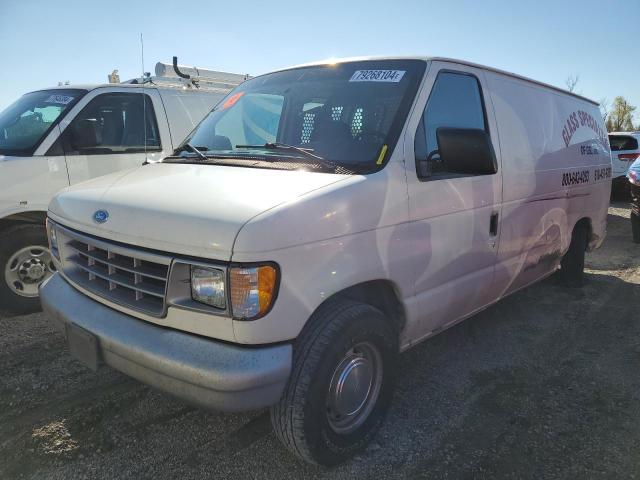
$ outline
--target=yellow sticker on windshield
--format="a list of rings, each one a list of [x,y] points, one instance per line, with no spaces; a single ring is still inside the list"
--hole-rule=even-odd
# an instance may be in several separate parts
[[[383,162],[388,148],[386,144],[382,146],[379,156],[376,163],[377,165],[381,165]]]

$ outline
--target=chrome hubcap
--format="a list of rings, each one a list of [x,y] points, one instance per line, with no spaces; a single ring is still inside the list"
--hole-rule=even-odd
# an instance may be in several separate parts
[[[330,426],[336,433],[345,434],[352,432],[364,423],[373,409],[379,395],[382,382],[382,359],[379,351],[376,346],[368,342],[355,344],[338,364],[333,374],[327,398],[327,418]]]
[[[35,245],[23,248],[14,253],[9,259],[5,267],[5,279],[8,286],[15,294],[25,297],[34,297],[38,296],[38,286],[45,280],[55,271],[55,267],[48,249],[44,247]]]

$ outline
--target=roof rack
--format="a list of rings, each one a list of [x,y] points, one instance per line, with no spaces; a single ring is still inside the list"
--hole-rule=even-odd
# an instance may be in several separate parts
[[[156,63],[155,68],[155,77],[146,72],[145,77],[132,79],[126,81],[121,83],[132,84],[151,83],[157,85],[187,89],[201,89],[214,90],[218,89],[228,91],[252,77],[247,74],[239,74],[192,67],[182,66],[177,64],[177,57],[173,56],[173,64],[168,64],[160,62]]]

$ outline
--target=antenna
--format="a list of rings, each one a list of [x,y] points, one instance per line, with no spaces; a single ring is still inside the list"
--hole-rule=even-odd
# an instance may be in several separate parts
[[[146,113],[146,106],[145,83],[144,56],[144,47],[143,34],[140,32],[141,54],[142,83],[143,114],[143,128],[144,150],[145,160],[144,164],[148,164],[147,151],[147,136]]]

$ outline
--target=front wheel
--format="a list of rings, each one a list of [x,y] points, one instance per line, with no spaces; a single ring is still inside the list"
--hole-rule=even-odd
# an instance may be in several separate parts
[[[368,444],[380,428],[390,404],[394,388],[395,367],[398,353],[398,335],[390,322],[380,310],[365,304],[348,300],[331,303],[320,308],[301,335],[295,348],[292,374],[281,400],[271,410],[271,418],[276,435],[289,450],[305,461],[323,465],[334,465],[352,456]]]
[[[15,314],[29,313],[40,310],[40,304],[38,296],[38,286],[51,275],[55,270],[48,246],[45,227],[41,225],[31,224],[20,224],[8,228],[0,232],[0,271],[3,277],[0,281],[0,310],[8,311]]]

